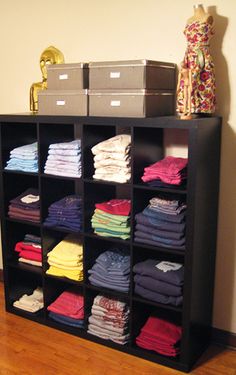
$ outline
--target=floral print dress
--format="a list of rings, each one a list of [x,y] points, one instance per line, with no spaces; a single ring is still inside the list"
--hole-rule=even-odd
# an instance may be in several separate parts
[[[188,68],[191,72],[191,81],[192,86],[191,93],[191,104],[190,113],[213,113],[215,110],[215,80],[214,65],[209,50],[209,41],[213,34],[213,25],[206,22],[195,21],[192,23],[186,25],[184,32],[188,43],[183,62],[182,63],[182,68]],[[179,87],[177,91],[177,112],[184,113],[184,82],[183,78],[180,78]]]

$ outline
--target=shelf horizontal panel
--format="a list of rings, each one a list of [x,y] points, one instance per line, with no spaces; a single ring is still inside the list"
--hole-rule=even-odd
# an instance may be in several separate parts
[[[70,180],[74,180],[74,179],[78,180],[82,180],[82,178],[80,177],[73,176],[75,177],[62,176],[50,174],[40,173],[40,177],[45,178],[53,179],[57,179],[62,180],[60,179]]]
[[[137,356],[150,361],[167,366],[180,370],[185,371],[187,371],[187,366],[184,364],[180,362],[180,356],[174,357],[170,357],[162,355],[154,351],[149,350],[141,348],[134,344],[133,344],[130,349],[130,353]]]
[[[173,248],[168,248],[164,247],[156,246],[149,245],[141,242],[133,241],[133,246],[136,246],[140,248],[143,248],[145,252],[145,249],[153,250],[158,252],[162,252],[168,254],[174,254],[179,255],[184,257],[185,255],[185,251],[187,250],[181,250]]]
[[[29,264],[16,261],[8,261],[7,264],[10,267],[18,269],[21,271],[27,272],[31,272],[40,275],[42,275],[42,267],[31,265]]]
[[[28,225],[36,227],[40,227],[42,225],[39,223],[35,223],[30,221],[24,220],[15,219],[7,217],[5,217],[5,220],[11,222],[19,223],[21,224]]]
[[[41,309],[40,311],[33,313],[28,312],[17,308],[13,306],[11,306],[7,308],[7,311],[16,315],[18,315],[24,318],[35,321],[39,323],[45,324],[44,323],[44,309]]]
[[[133,300],[137,302],[144,303],[144,304],[156,307],[159,307],[163,309],[176,311],[181,313],[182,311],[182,306],[178,307],[166,304],[163,304],[152,301],[148,299],[143,298],[136,295],[135,294],[132,298]]]
[[[43,224],[43,229],[47,230],[51,230],[59,232],[68,233],[76,234],[80,235],[84,234],[81,231],[77,232],[79,231],[64,228],[53,226],[54,227],[50,227]]]
[[[108,288],[97,286],[88,283],[84,286],[88,289],[96,291],[100,294],[112,295],[118,298],[127,299],[125,300],[130,299],[130,292],[124,293],[126,292],[123,292]]]
[[[83,281],[78,281],[74,280],[64,277],[57,276],[51,275],[44,273],[44,277],[47,279],[53,279],[58,280],[62,282],[64,282],[68,284],[79,285],[77,286],[82,286],[84,285]]]
[[[114,349],[118,349],[117,350],[129,353],[129,343],[128,343],[124,345],[119,344],[114,342],[110,340],[107,340],[91,334],[90,333],[86,333],[87,338],[92,341],[97,342],[95,343],[101,344]]]
[[[183,194],[183,195],[187,194],[187,189],[185,188],[180,188],[176,187],[174,188],[170,188],[152,187],[145,184],[139,183],[141,184],[134,184],[133,187],[135,189],[140,189],[156,192],[163,192],[175,194],[175,193],[179,194]]]
[[[85,237],[86,237],[95,239],[100,240],[108,241],[121,244],[128,245],[130,244],[130,239],[126,240],[120,239],[121,238],[111,237],[107,237],[99,236],[91,232],[91,233],[86,232],[84,233]]]
[[[121,186],[127,186],[127,187],[131,186],[131,183],[120,183],[111,181],[99,180],[87,178],[83,179],[83,181],[87,183],[98,184],[111,185],[118,186],[116,185]]]
[[[33,176],[38,176],[38,172],[31,172],[16,170],[7,170],[3,169],[3,176],[4,178],[4,174],[12,174],[21,175],[28,176],[26,175]]]
[[[87,334],[86,329],[84,328],[80,328],[74,327],[64,324],[57,322],[52,319],[48,317],[47,316],[45,324],[50,327],[59,330],[78,336],[85,338],[86,338]]]

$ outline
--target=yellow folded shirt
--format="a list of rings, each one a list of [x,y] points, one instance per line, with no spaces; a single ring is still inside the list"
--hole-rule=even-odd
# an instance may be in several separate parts
[[[83,265],[82,263],[78,264],[75,266],[69,266],[66,264],[62,264],[54,261],[50,259],[48,259],[49,266],[50,265],[51,265],[64,270],[73,271],[79,271],[77,272],[83,271]]]
[[[65,266],[72,267],[80,266],[83,261],[83,257],[81,257],[77,260],[68,260],[62,259],[59,257],[54,256],[56,255],[50,255],[48,258],[48,263],[53,262],[59,264],[61,264]]]
[[[70,271],[61,269],[54,266],[50,266],[50,267],[46,272],[47,274],[60,277],[66,277],[73,280],[78,281],[82,281],[83,279],[83,272],[74,271]]]
[[[77,238],[73,235],[69,234],[71,235],[66,236],[65,239],[58,243],[48,254],[48,256],[52,255],[60,259],[61,260],[67,260],[71,261],[76,260],[83,255],[83,248],[82,244],[78,242],[78,238]]]

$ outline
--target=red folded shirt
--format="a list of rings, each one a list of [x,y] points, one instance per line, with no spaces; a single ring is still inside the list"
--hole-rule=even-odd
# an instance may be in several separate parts
[[[71,291],[65,291],[51,304],[47,307],[47,310],[57,313],[64,316],[70,317],[76,319],[83,319],[84,317],[84,298],[83,296]]]
[[[39,253],[41,254],[42,251],[41,246],[37,245],[28,244],[22,241],[18,242],[17,242],[15,246],[15,251],[20,252],[25,250],[28,251]]]
[[[20,257],[30,260],[40,261],[41,263],[42,259],[42,255],[39,253],[32,251],[26,251],[22,250],[24,251],[20,251],[19,256]]]
[[[127,216],[130,214],[131,205],[131,201],[126,199],[112,199],[112,200],[105,202],[100,203],[96,203],[95,206],[96,208],[101,210],[110,214],[118,215]]]
[[[156,317],[152,316],[150,316],[144,326],[141,330],[141,334],[143,332],[148,335],[152,337],[154,336],[161,340],[162,340],[166,343],[169,343],[170,345],[174,345],[181,339],[182,333],[182,327],[176,325],[172,323]]]

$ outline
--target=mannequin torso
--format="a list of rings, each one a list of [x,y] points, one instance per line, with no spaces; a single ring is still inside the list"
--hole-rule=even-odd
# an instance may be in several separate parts
[[[202,4],[196,4],[198,5],[194,5],[194,15],[187,20],[187,24],[190,24],[196,21],[202,22],[206,22],[210,24],[214,23],[213,22],[213,18],[209,13],[205,12],[205,11]]]

